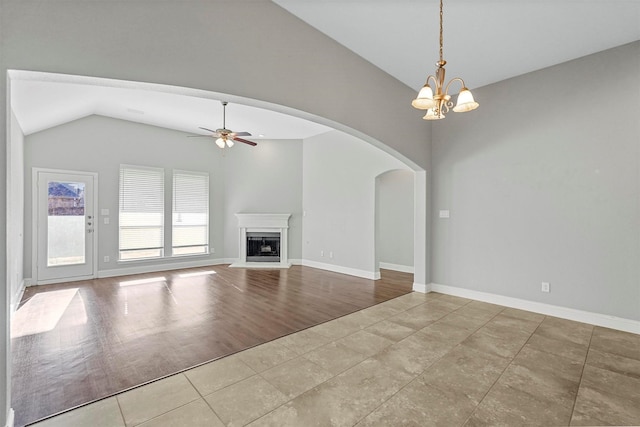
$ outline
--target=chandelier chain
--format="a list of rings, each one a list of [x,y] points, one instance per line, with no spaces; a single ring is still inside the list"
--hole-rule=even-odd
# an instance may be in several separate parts
[[[440,13],[439,20],[440,18],[439,24],[440,22],[439,43],[439,58],[441,63],[443,60],[443,0],[440,0]]]

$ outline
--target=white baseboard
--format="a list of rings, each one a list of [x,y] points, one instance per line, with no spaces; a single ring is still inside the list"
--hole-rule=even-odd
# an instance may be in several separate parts
[[[24,294],[27,284],[27,282],[24,278],[20,283],[18,291],[15,293],[17,294],[13,296],[11,303],[10,301],[10,315],[14,315],[13,314],[17,309]]]
[[[9,408],[7,416],[7,420],[6,427],[14,427],[14,410],[11,408]]]
[[[362,270],[352,268],[329,264],[312,261],[303,259],[301,265],[320,269],[364,278],[372,280],[378,280],[380,277],[378,272],[373,272]]]
[[[431,292],[431,286],[430,284],[426,284],[416,283],[414,281],[413,285],[412,290],[416,292],[424,293],[428,293]]]
[[[185,268],[206,267],[216,265],[226,264],[228,263],[226,259],[206,259],[202,260],[192,260],[190,261],[148,265],[142,265],[113,269],[98,271],[98,278],[114,277],[135,274],[149,273],[161,271],[165,271]]]
[[[285,263],[281,262],[237,262],[229,265],[230,268],[239,268],[262,269],[288,269],[293,264],[289,262]]]
[[[543,303],[535,302],[506,296],[439,284],[431,283],[430,287],[432,292],[437,292],[505,306],[537,313],[609,328],[632,333],[640,334],[640,321],[602,314]]]
[[[289,262],[293,265],[303,265],[302,262],[303,262],[302,259],[289,259]]]
[[[403,265],[390,263],[383,262],[379,262],[379,268],[401,272],[410,273],[414,273],[414,267],[412,266]]]

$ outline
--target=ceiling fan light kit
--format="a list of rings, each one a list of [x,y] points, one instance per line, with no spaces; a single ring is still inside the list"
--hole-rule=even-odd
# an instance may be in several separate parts
[[[426,110],[426,113],[423,119],[428,120],[437,120],[445,118],[445,114],[451,109],[455,112],[467,112],[478,108],[479,104],[474,100],[473,96],[461,78],[455,78],[451,80],[445,85],[445,68],[446,62],[443,58],[443,0],[440,0],[439,60],[436,64],[436,70],[435,75],[429,75],[424,86],[420,90],[417,96],[412,102],[412,106],[417,109]],[[450,86],[455,82],[460,82],[461,88],[457,98],[457,102],[455,106],[451,100],[451,96],[448,94]],[[431,82],[435,88],[435,94],[433,89],[430,85]]]

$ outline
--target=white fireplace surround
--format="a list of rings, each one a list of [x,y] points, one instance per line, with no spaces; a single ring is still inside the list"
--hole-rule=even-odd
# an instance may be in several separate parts
[[[290,213],[235,213],[238,219],[239,235],[239,254],[238,261],[230,265],[230,267],[255,268],[289,268],[291,265],[288,258],[288,233]],[[247,232],[276,232],[280,233],[280,262],[247,262]]]

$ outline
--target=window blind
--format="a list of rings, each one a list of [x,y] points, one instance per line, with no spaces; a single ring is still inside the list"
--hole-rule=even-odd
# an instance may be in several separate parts
[[[181,171],[173,171],[173,202],[172,225],[172,255],[177,256],[182,255],[205,254],[209,253],[209,175],[204,173]]]
[[[160,257],[164,256],[164,169],[137,166],[121,165],[120,172],[119,203],[119,260],[139,259]]]

